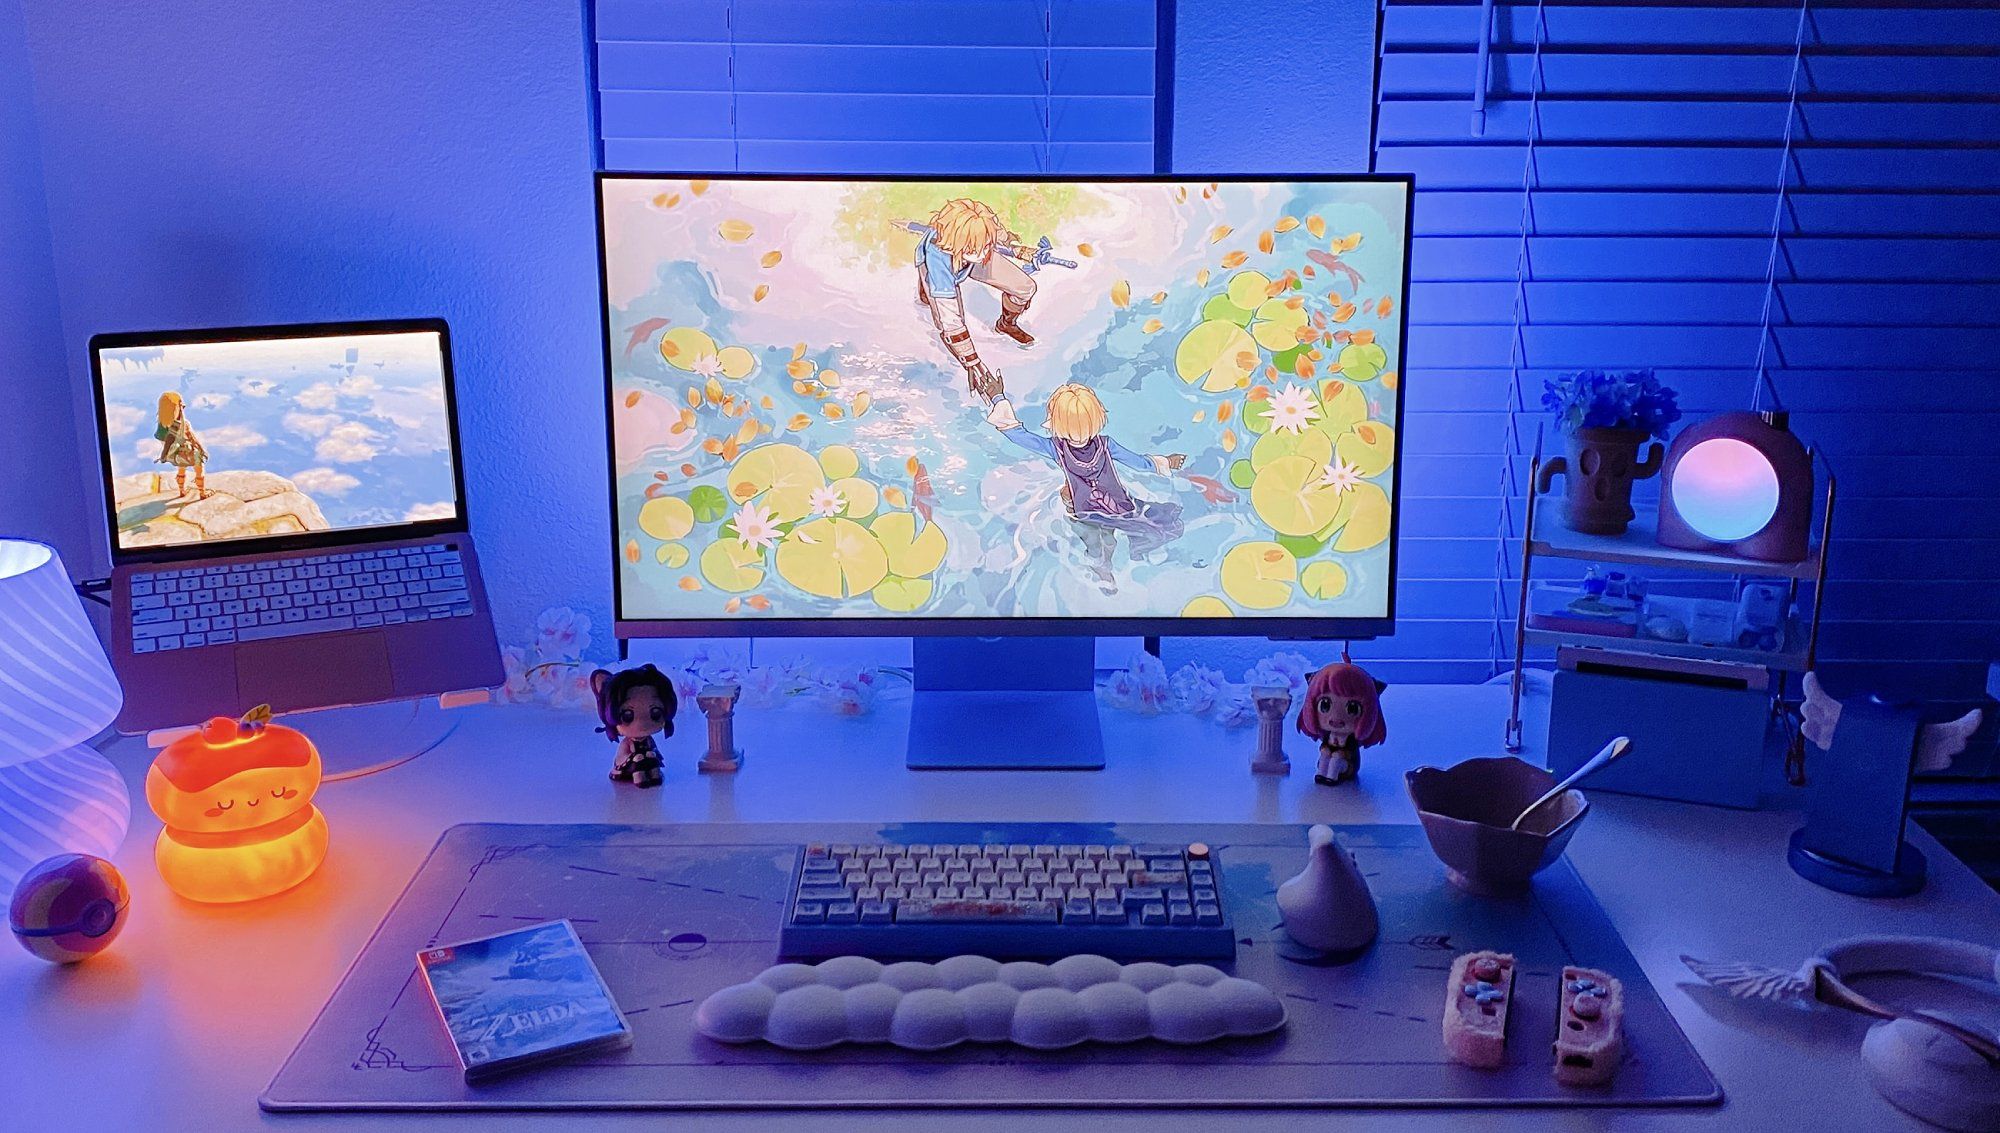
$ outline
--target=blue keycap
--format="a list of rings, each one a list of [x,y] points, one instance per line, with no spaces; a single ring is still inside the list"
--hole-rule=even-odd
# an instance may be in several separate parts
[[[137,639],[132,642],[132,652],[135,654],[143,654],[153,652],[155,648],[155,642],[151,639]]]
[[[162,609],[168,604],[165,596],[156,594],[137,596],[132,601],[132,606],[135,610],[150,609]]]

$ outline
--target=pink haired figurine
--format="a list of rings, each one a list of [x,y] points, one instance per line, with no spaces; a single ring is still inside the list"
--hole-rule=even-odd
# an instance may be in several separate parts
[[[1386,725],[1379,702],[1379,693],[1388,686],[1346,660],[1323,667],[1308,678],[1304,703],[1296,720],[1299,732],[1319,742],[1320,752],[1315,777],[1317,784],[1334,785],[1355,778],[1360,768],[1360,749],[1382,743],[1386,738]]]

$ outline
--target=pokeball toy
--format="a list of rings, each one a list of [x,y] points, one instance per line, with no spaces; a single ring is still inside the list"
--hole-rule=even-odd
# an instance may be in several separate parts
[[[255,711],[241,720],[218,717],[164,749],[146,774],[147,802],[165,825],[155,845],[155,860],[163,880],[179,895],[200,902],[223,903],[253,900],[288,890],[310,876],[322,862],[330,840],[326,821],[311,800],[322,779],[322,762],[312,743],[299,731],[269,722],[267,714]]]
[[[75,963],[104,950],[117,938],[127,919],[129,897],[124,878],[110,862],[88,854],[65,854],[47,858],[27,871],[17,886],[9,910],[9,925],[15,937],[29,952],[52,963]]]

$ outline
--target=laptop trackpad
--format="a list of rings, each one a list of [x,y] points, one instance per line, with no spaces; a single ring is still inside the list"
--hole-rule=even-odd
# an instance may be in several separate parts
[[[247,705],[270,704],[276,712],[384,701],[395,696],[386,640],[380,631],[243,643],[236,648],[238,685],[241,702]]]

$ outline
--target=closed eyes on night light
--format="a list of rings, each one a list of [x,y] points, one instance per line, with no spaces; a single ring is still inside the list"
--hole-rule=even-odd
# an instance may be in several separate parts
[[[1669,490],[1674,507],[1685,522],[1701,536],[1719,542],[1732,542],[1756,534],[1771,521],[1779,505],[1779,480],[1770,462],[1756,447],[1737,439],[1719,438],[1699,442],[1683,454],[1673,470]]]

